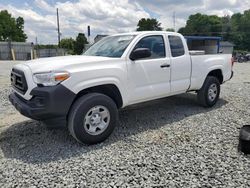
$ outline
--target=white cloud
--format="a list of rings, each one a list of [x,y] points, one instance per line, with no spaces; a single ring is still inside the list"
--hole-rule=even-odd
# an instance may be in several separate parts
[[[44,0],[35,0],[34,2],[36,6],[48,12],[54,12],[55,11],[53,7],[50,5]]]
[[[25,21],[25,31],[28,35],[28,41],[35,41],[35,37],[37,36],[39,42],[46,43],[57,43],[56,7],[59,9],[60,18],[60,22],[62,37],[76,37],[77,33],[82,32],[86,32],[87,26],[90,24],[93,38],[95,34],[110,34],[120,32],[135,31],[138,20],[144,17],[148,17],[152,16],[158,18],[164,28],[173,28],[173,12],[176,12],[176,27],[177,29],[185,25],[186,20],[189,15],[199,12],[207,14],[215,14],[220,16],[227,15],[231,15],[236,12],[241,12],[250,7],[250,0],[222,0],[218,1],[210,0],[154,0],[156,1],[148,0],[78,0],[62,2],[58,0],[36,0],[32,3],[23,2],[23,6],[20,7],[9,4],[11,3],[0,4],[0,9],[7,9],[14,17],[22,16]]]
[[[36,37],[41,37],[40,40],[44,43],[49,42],[47,43],[51,43],[55,41],[51,38],[56,36],[56,29],[55,20],[54,16],[49,15],[45,15],[45,16],[40,14],[29,7],[18,8],[11,5],[6,6],[0,5],[0,9],[6,9],[15,17],[16,17],[20,16],[24,18],[25,22],[25,27],[24,25],[25,32],[28,36],[28,41],[33,42],[34,42]]]

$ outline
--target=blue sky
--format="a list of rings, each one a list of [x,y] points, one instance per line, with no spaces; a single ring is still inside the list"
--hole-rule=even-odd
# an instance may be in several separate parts
[[[135,31],[138,20],[144,17],[149,18],[151,17],[156,18],[161,22],[164,29],[169,28],[173,28],[173,12],[176,12],[176,29],[184,26],[189,15],[194,14],[198,12],[208,14],[212,14],[220,16],[229,15],[238,12],[242,12],[248,8],[250,8],[250,0],[222,0],[218,1],[212,0],[143,0],[0,0],[0,10],[6,9],[15,17],[22,16],[25,21],[25,32],[27,33],[29,42],[34,42],[36,37],[37,37],[39,43],[48,44],[57,43],[56,18],[56,8],[59,8],[62,38],[75,37],[80,32],[86,33],[87,27],[89,24],[91,27],[91,39],[92,41],[96,34],[111,34],[115,33]]]

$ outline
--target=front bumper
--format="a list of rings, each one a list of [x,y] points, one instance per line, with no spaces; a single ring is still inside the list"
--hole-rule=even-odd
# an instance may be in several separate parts
[[[31,92],[32,97],[30,100],[26,100],[21,97],[21,96],[14,92],[9,95],[9,99],[13,106],[23,115],[32,119],[39,120],[45,120],[59,118],[64,117],[66,120],[66,117],[76,95],[71,91],[62,85],[60,83],[59,85],[51,87],[38,87],[34,88]]]

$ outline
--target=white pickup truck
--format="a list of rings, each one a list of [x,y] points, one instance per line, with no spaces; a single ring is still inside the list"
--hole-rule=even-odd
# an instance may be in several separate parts
[[[113,35],[103,39],[89,48],[83,55],[48,58],[34,60],[14,66],[11,73],[11,80],[13,91],[8,98],[20,113],[30,118],[43,121],[47,124],[53,125],[54,123],[67,125],[72,136],[78,141],[82,143],[93,144],[103,141],[111,134],[118,120],[118,109],[134,104],[196,90],[199,103],[206,107],[211,107],[217,102],[220,92],[220,85],[231,78],[233,74],[232,67],[231,54],[203,55],[190,55],[185,39],[181,34],[170,32],[161,32],[153,31],[151,32],[138,32]]]

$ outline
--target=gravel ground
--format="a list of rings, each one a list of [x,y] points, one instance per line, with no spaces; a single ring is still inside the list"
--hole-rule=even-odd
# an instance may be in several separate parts
[[[0,183],[0,187],[127,187],[250,187],[250,157],[237,152],[239,130],[242,125],[250,123],[250,75],[250,63],[235,64],[235,77],[222,86],[221,98],[214,108],[207,109],[197,106],[195,94],[186,94],[154,101],[131,107],[120,111],[120,122],[111,137],[103,143],[92,146],[81,145],[71,138],[66,130],[47,130],[42,124],[19,115],[10,105],[7,99],[7,95],[10,91],[8,78],[11,62],[0,62]]]

